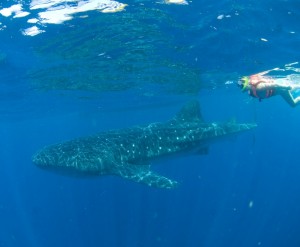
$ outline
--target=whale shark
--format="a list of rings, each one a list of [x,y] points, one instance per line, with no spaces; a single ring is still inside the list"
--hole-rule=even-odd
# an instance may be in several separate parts
[[[162,123],[158,122],[151,123],[147,125],[107,131],[98,133],[94,135],[79,138],[44,147],[32,157],[33,163],[44,169],[59,171],[69,175],[99,176],[104,175],[116,175],[129,180],[155,187],[169,189],[174,188],[178,186],[178,182],[158,174],[151,170],[151,164],[157,159],[179,154],[206,154],[210,143],[223,137],[236,134],[256,127],[256,123],[237,123],[234,121],[223,123],[205,123],[201,115],[199,102],[194,100],[185,104],[182,108],[171,120]]]

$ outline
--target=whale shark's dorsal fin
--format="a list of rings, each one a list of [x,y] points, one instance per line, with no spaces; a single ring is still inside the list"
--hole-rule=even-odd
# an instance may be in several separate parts
[[[185,104],[177,114],[175,115],[174,120],[178,122],[203,122],[203,120],[200,109],[200,105],[198,101],[196,100],[192,100]]]

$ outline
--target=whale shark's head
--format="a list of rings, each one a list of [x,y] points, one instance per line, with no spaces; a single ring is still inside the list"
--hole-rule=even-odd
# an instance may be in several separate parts
[[[87,174],[92,175],[93,172],[98,171],[98,166],[94,164],[93,160],[89,160],[86,156],[86,152],[82,152],[79,146],[73,145],[75,143],[71,142],[62,143],[49,146],[42,149],[33,155],[32,160],[33,163],[40,168],[50,170],[60,174],[67,175],[72,175],[79,176],[83,174]],[[100,164],[100,169],[102,168]]]
[[[59,156],[56,151],[55,153],[50,146],[39,151],[33,155],[32,159],[33,163],[39,167],[47,169],[47,168],[52,169],[50,168],[58,167],[60,162],[59,161]]]
[[[45,147],[40,150],[33,155],[32,160],[34,164],[41,168],[48,169],[53,169],[57,170],[66,169],[71,170],[77,167],[78,165],[79,156],[80,156],[77,148],[73,148],[72,145],[65,145],[61,143],[57,144],[56,144]]]

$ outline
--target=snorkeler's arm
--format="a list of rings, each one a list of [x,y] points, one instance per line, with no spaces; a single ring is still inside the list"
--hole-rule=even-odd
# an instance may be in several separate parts
[[[274,68],[272,69],[255,74],[261,76],[268,74],[269,72],[279,70],[279,68]]]

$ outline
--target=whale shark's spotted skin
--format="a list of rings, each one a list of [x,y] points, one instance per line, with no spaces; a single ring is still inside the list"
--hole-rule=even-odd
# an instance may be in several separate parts
[[[46,147],[33,156],[33,162],[40,167],[58,170],[64,170],[71,174],[76,173],[84,175],[117,175],[134,181],[161,188],[172,188],[177,186],[177,182],[157,174],[150,170],[150,162],[154,159],[174,154],[192,151],[203,153],[207,148],[208,143],[214,139],[254,128],[256,124],[247,124],[225,123],[221,124],[211,123],[204,123],[201,118],[199,105],[197,101],[192,101],[185,105],[179,113],[170,121],[166,123],[152,123],[147,126],[139,126],[125,129],[113,130],[86,137],[80,138]]]

